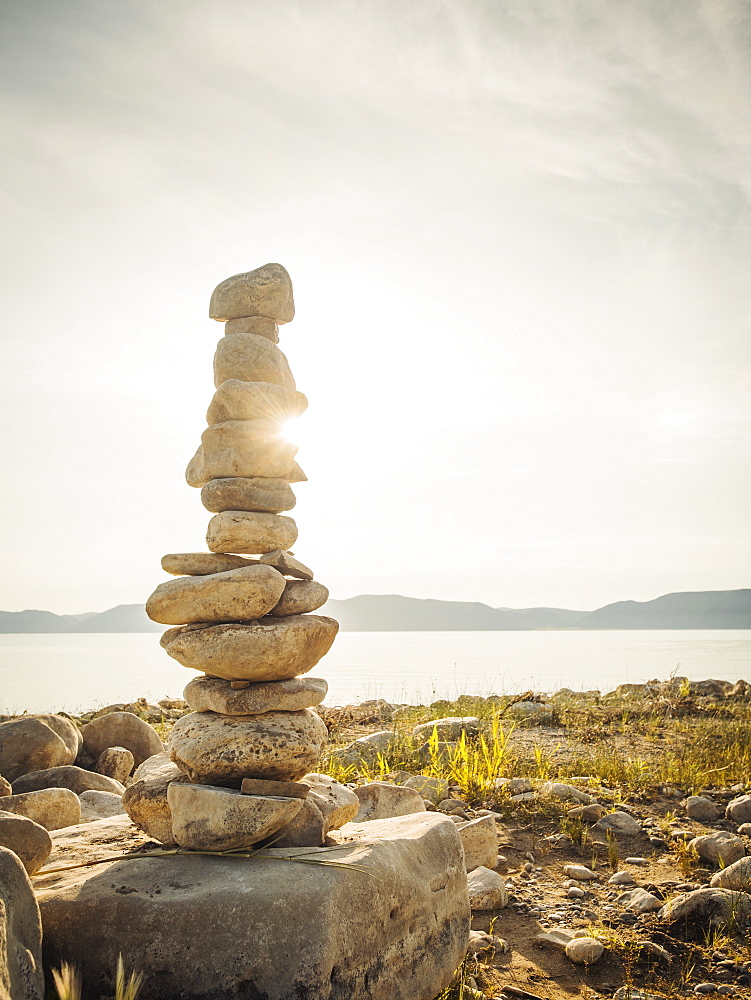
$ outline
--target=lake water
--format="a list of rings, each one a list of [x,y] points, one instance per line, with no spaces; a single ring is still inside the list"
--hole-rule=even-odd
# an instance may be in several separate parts
[[[311,673],[329,680],[328,705],[348,704],[380,696],[392,702],[425,703],[462,694],[517,693],[531,688],[550,692],[564,686],[579,690],[598,688],[605,692],[622,683],[669,677],[673,672],[694,679],[751,680],[751,630],[643,631],[550,631],[518,632],[341,632],[328,656]],[[153,701],[167,696],[178,697],[192,674],[161,650],[158,633],[0,635],[0,713],[74,711],[145,697]]]

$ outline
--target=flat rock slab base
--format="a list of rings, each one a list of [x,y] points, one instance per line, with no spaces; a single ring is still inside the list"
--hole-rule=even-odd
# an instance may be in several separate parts
[[[432,1000],[448,983],[468,948],[470,915],[461,843],[454,822],[441,814],[423,813],[347,827],[352,840],[337,848],[268,850],[275,860],[260,861],[193,855],[125,861],[62,873],[38,887],[47,968],[71,961],[79,968],[90,995],[113,990],[110,977],[120,952],[128,956],[128,966],[146,975],[141,1000],[352,1000]],[[367,871],[283,860],[295,854],[364,867]],[[79,854],[112,854],[112,845],[86,845],[86,830],[81,826]]]

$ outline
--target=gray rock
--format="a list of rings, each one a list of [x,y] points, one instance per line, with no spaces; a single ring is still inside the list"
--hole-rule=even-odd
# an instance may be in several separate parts
[[[489,911],[504,908],[507,904],[507,893],[504,881],[498,873],[482,866],[476,868],[467,875],[467,884],[469,896],[470,906],[473,911]]]
[[[586,881],[597,880],[599,876],[593,871],[585,866],[577,864],[566,864],[563,869],[564,876],[580,881]]]
[[[250,846],[274,833],[291,821],[301,808],[303,800],[299,798],[283,798],[276,796],[246,795],[236,790],[206,785],[174,782],[168,785],[167,797],[172,816],[172,834],[179,846],[192,850],[230,851]]]
[[[81,821],[81,811],[78,795],[66,788],[45,788],[38,790],[3,797],[0,807],[5,811],[14,813],[28,818],[49,831],[76,824]]]
[[[48,832],[43,826],[24,816],[0,810],[0,846],[12,851],[17,855],[27,872],[31,875],[40,869],[50,855],[52,848],[52,842]]]
[[[634,913],[639,914],[651,912],[661,909],[662,905],[662,901],[641,887],[637,887],[621,894],[614,900],[615,904],[629,910]]]
[[[726,888],[738,891],[751,892],[751,856],[745,856],[712,875],[710,886]]]
[[[658,913],[659,918],[670,924],[680,924],[684,932],[695,938],[703,937],[709,927],[736,932],[747,925],[751,916],[751,896],[746,893],[718,887],[709,887],[680,895],[667,902]]]
[[[684,800],[682,804],[688,818],[701,822],[711,822],[717,818],[718,814],[718,810],[715,804],[710,800],[702,796],[694,795]]]
[[[60,736],[41,720],[31,717],[25,717],[0,724],[0,771],[6,779],[12,783],[24,774],[70,763],[75,757]]]
[[[3,1000],[44,1000],[45,988],[42,961],[42,931],[38,905],[27,874],[17,855],[8,849],[0,847],[0,988]]]
[[[335,751],[334,754],[342,759],[344,763],[357,765],[362,763],[373,764],[378,760],[379,756],[387,756],[392,750],[398,739],[396,732],[392,730],[382,730],[359,738],[345,748]]]
[[[318,761],[328,737],[326,726],[316,714],[308,709],[295,712],[269,712],[261,715],[225,716],[212,712],[191,713],[178,720],[171,733],[169,743],[170,758],[187,774],[191,782],[224,786],[238,784],[245,777],[290,780],[302,778]]]
[[[292,284],[289,274],[283,266],[277,263],[269,263],[250,271],[234,275],[222,281],[212,292],[209,309],[209,316],[217,321],[224,322],[247,317],[265,317],[280,325],[291,321],[295,314]]]
[[[185,780],[183,772],[170,760],[167,752],[162,752],[149,759],[137,768],[133,776],[133,782],[124,793],[122,803],[129,818],[151,838],[165,844],[174,844],[172,832],[172,818],[167,796],[168,787],[172,781]]]
[[[106,747],[95,761],[94,770],[98,773],[111,778],[125,785],[135,765],[135,759],[131,751],[123,747]]]
[[[168,625],[236,621],[252,621],[270,612],[279,602],[285,590],[285,578],[272,567],[258,564],[203,576],[183,576],[161,583],[146,601],[146,614],[154,621]],[[276,517],[276,515],[255,515],[266,517]]]
[[[627,813],[618,811],[604,815],[591,829],[595,832],[607,834],[609,830],[616,836],[632,837],[638,836],[643,832],[640,823]]]
[[[278,513],[294,508],[297,500],[288,482],[280,478],[256,477],[252,478],[230,477],[210,481],[201,489],[201,500],[205,508],[211,512],[216,513],[233,510]]]
[[[423,813],[355,826],[339,832],[343,844],[333,849],[300,848],[307,858],[320,857],[355,867],[347,869],[281,860],[257,862],[202,856],[120,861],[107,867],[105,877],[97,866],[73,870],[39,894],[49,964],[58,965],[63,958],[77,966],[93,997],[112,989],[105,976],[116,964],[120,951],[162,998],[230,1000],[244,995],[283,1000],[304,996],[308,1000],[411,1000],[435,997],[447,986],[466,951],[469,931],[467,890],[458,833],[443,815]],[[289,857],[290,848],[266,850],[268,856]],[[111,845],[102,846],[102,855],[111,854]]]
[[[537,934],[534,939],[535,943],[543,947],[546,947],[556,951],[564,953],[567,946],[572,941],[574,936],[572,931],[562,928],[555,928],[555,929]]]
[[[65,765],[28,773],[17,779],[13,783],[13,793],[18,794],[48,788],[67,788],[78,795],[82,792],[91,789],[114,792],[121,795],[125,790],[121,783],[104,776],[73,765]]]
[[[306,673],[328,652],[338,632],[338,623],[330,618],[313,614],[279,619],[267,617],[255,624],[196,625],[166,630],[159,642],[167,653],[186,667],[230,680],[246,679],[254,682],[284,680]]]
[[[96,760],[104,750],[113,747],[121,747],[129,750],[133,755],[137,767],[150,757],[163,751],[164,747],[155,730],[146,722],[132,712],[113,712],[95,719],[82,728],[84,749]],[[118,791],[92,784],[90,787],[106,790]]]
[[[538,791],[540,795],[564,800],[572,800],[577,801],[583,804],[591,804],[593,800],[591,795],[582,791],[574,786],[566,783],[549,781],[544,783],[539,787]]]
[[[508,710],[510,715],[520,721],[524,721],[539,724],[543,724],[552,720],[553,712],[553,707],[549,704],[530,701],[521,701],[511,705]]]
[[[223,337],[218,343],[214,357],[214,383],[217,388],[224,382],[231,379],[249,382],[265,382],[275,384],[294,391],[296,387],[287,359],[281,350],[266,338],[251,334],[231,334]]]
[[[81,812],[81,822],[87,822],[124,814],[125,810],[122,797],[110,792],[94,790],[88,790],[81,793],[79,797]]]
[[[285,617],[307,613],[317,610],[325,604],[329,596],[329,592],[327,588],[318,582],[310,580],[287,580],[283,593],[276,605],[271,609],[270,614],[275,617]]]
[[[719,831],[714,833],[697,837],[690,841],[688,846],[696,851],[699,857],[711,863],[726,866],[730,865],[746,854],[746,848],[744,842],[734,834],[724,831]]]
[[[598,939],[590,937],[573,938],[565,947],[565,954],[573,964],[588,966],[596,964],[604,955],[605,949],[603,945]]]
[[[412,788],[418,791],[422,798],[430,801],[435,805],[447,797],[449,789],[449,783],[447,779],[436,777],[421,775],[414,775],[404,783],[404,787]]]
[[[314,707],[322,702],[328,690],[328,683],[320,678],[306,677],[277,681],[250,683],[245,688],[233,689],[229,680],[202,675],[190,681],[184,691],[184,699],[194,712],[210,711],[227,715],[256,715],[272,711],[293,711]]]
[[[624,870],[615,873],[607,880],[609,885],[636,885],[635,880],[630,872]]]
[[[726,818],[737,824],[751,822],[751,795],[742,795],[729,802],[726,808]]]
[[[478,717],[445,717],[417,725],[413,729],[413,735],[428,738],[432,735],[433,731],[437,731],[439,739],[445,741],[455,741],[464,733],[468,736],[477,736],[480,722]]]
[[[352,822],[360,823],[426,811],[422,796],[416,789],[382,782],[370,782],[352,789],[359,800],[359,809]]]

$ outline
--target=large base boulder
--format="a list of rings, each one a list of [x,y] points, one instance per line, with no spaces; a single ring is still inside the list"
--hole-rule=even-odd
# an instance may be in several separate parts
[[[17,856],[11,851],[0,847],[0,999],[5,1000],[41,1000],[44,996],[44,982],[41,957],[41,927],[39,911],[27,874]]]
[[[446,987],[467,949],[470,917],[461,843],[453,821],[441,814],[423,813],[360,825],[350,824],[338,833],[342,845],[334,848],[270,849],[265,853],[277,861],[200,855],[146,858],[64,872],[38,887],[44,932],[45,961],[51,966],[70,961],[79,968],[92,996],[112,989],[108,977],[122,951],[130,966],[146,975],[141,1000],[247,1000],[252,997],[268,1000],[336,1000],[431,1000]],[[311,858],[335,861],[350,868],[310,863]],[[298,854],[309,860],[298,863],[284,859]]]

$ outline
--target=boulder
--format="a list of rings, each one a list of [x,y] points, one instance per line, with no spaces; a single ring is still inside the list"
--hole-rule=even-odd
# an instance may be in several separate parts
[[[566,864],[563,869],[563,875],[569,878],[579,881],[586,881],[597,880],[599,876],[593,871],[584,865],[576,864]]]
[[[352,822],[359,823],[426,811],[423,798],[416,789],[382,782],[370,782],[363,785],[357,786],[353,790],[359,801],[359,808]]]
[[[566,817],[573,818],[579,818],[586,822],[595,823],[603,817],[606,813],[605,807],[598,803],[591,803],[593,804],[582,806],[577,806],[567,810]]]
[[[643,888],[636,887],[628,891],[622,893],[614,900],[615,906],[620,906],[637,914],[641,914],[655,911],[661,909],[663,902],[654,895]]]
[[[709,799],[703,796],[693,795],[685,799],[682,803],[682,805],[688,818],[704,823],[714,821],[718,816],[718,810],[715,804]]]
[[[724,831],[719,831],[714,833],[697,837],[687,843],[689,848],[695,850],[699,857],[713,864],[726,867],[732,864],[746,854],[746,848],[742,839],[731,833]]]
[[[27,874],[17,855],[10,850],[0,847],[0,997],[4,1000],[44,1000],[45,992],[44,975],[42,965],[42,930],[38,905]]]
[[[80,822],[87,822],[124,814],[125,810],[122,797],[111,792],[88,790],[79,795],[81,814]]]
[[[212,517],[209,523],[206,537],[208,548],[214,552],[227,552],[249,554],[261,554],[281,548],[287,549],[293,545],[297,537],[297,528],[293,519],[287,516],[261,512],[225,511]]]
[[[180,553],[168,554],[162,557],[161,566],[164,571],[174,576],[201,576],[224,572],[245,567],[258,565],[259,560],[238,555],[219,553],[198,552],[200,553]]]
[[[131,751],[123,747],[110,747],[102,751],[95,763],[94,770],[98,773],[111,778],[125,785],[135,765],[135,760]]]
[[[162,752],[147,760],[134,772],[132,784],[126,790],[122,799],[122,805],[129,818],[151,838],[165,844],[174,843],[172,832],[172,818],[167,796],[168,788],[171,782],[184,779],[183,773],[169,758],[167,752]]]
[[[323,816],[326,833],[340,828],[345,824],[354,819],[358,812],[360,804],[360,800],[353,790],[324,774],[313,772],[304,775],[303,780],[310,788],[308,799],[316,805]]]
[[[744,856],[713,875],[710,881],[711,886],[746,892],[751,892],[751,856]]]
[[[355,740],[349,746],[335,750],[334,755],[346,764],[354,765],[365,764],[375,764],[380,756],[390,754],[397,742],[398,738],[396,732],[391,729],[368,734]]]
[[[507,893],[504,880],[498,873],[487,868],[481,866],[476,868],[467,875],[467,883],[470,906],[473,911],[488,911],[504,908],[507,904]]]
[[[307,863],[288,862],[292,849],[267,848],[264,862],[202,855],[120,861],[104,868],[94,866],[63,873],[53,885],[39,889],[47,961],[54,966],[65,960],[76,964],[94,996],[112,991],[106,977],[122,951],[131,967],[143,972],[147,985],[146,999],[158,996],[162,1000],[236,1000],[241,996],[278,1000],[353,1000],[431,1000],[447,986],[467,949],[470,916],[459,836],[450,820],[441,815],[424,813],[356,826],[352,823],[338,833],[342,845],[323,849],[301,848]],[[344,868],[316,864],[310,859],[337,860]],[[109,846],[100,848],[103,856],[112,853]]]
[[[326,823],[320,810],[312,799],[307,798],[302,801],[301,809],[291,821],[271,836],[268,841],[269,846],[280,848],[285,847],[318,847],[323,845],[326,835]]]
[[[191,782],[220,785],[238,785],[244,777],[292,780],[302,778],[319,759],[328,737],[326,726],[313,711],[302,710],[295,712],[270,712],[259,715],[226,716],[211,712],[190,713],[177,721],[169,738],[169,756],[187,775]]]
[[[420,775],[415,775],[404,781],[404,787],[415,789],[421,796],[424,800],[428,800],[432,802],[436,805],[448,796],[449,784],[447,779],[439,777]]]
[[[285,617],[303,614],[317,610],[325,604],[329,596],[329,590],[323,585],[313,580],[288,580],[280,598],[269,613],[275,617]]]
[[[299,798],[284,798],[277,796],[247,795],[237,790],[205,785],[174,782],[168,786],[167,797],[172,816],[173,837],[179,846],[193,850],[228,851],[250,846],[272,834],[291,821],[301,808],[303,800]]]
[[[254,420],[246,421],[234,420],[212,425],[203,432],[201,444],[186,469],[186,480],[189,486],[200,488],[215,479],[230,477],[270,477],[283,476],[290,468],[299,447],[287,438],[280,435],[280,426],[277,422],[268,420]]]
[[[261,316],[248,316],[230,320],[225,323],[225,334],[242,333],[250,333],[265,336],[274,343],[279,343],[279,334],[278,325],[272,319]]]
[[[114,792],[121,795],[125,787],[119,782],[104,776],[73,765],[65,765],[28,773],[17,779],[13,783],[13,793],[17,794],[50,788],[67,788],[78,795],[82,792],[91,789]]]
[[[260,562],[271,566],[286,576],[292,577],[303,580],[313,580],[313,571],[298,560],[289,552],[283,549],[279,549],[265,554],[260,557]]]
[[[728,930],[733,934],[744,928],[751,918],[751,894],[718,887],[709,887],[676,896],[665,904],[657,914],[660,919],[672,925],[679,925],[687,937],[704,940],[708,929]]]
[[[136,766],[164,749],[159,736],[149,724],[132,712],[113,712],[95,719],[82,728],[84,747],[95,761],[103,751],[111,747],[121,747],[129,750],[133,755]],[[91,785],[89,787],[105,790],[117,791],[117,789]]]
[[[201,489],[201,500],[205,508],[214,513],[220,513],[226,511],[255,511],[277,513],[294,508],[296,499],[289,483],[281,478],[256,477],[250,478],[230,477],[210,481]]]
[[[45,788],[4,797],[0,806],[1,810],[24,816],[50,831],[79,823],[81,819],[81,809],[78,797],[74,792],[66,788]]]
[[[746,794],[735,798],[729,802],[726,808],[726,818],[737,824],[751,822],[751,795]]]
[[[74,722],[63,716],[55,714],[36,714],[31,717],[41,721],[56,733],[65,744],[70,755],[70,762],[74,761],[82,744],[82,738],[81,731]]]
[[[276,345],[263,336],[251,334],[233,334],[225,336],[218,342],[214,357],[214,383],[217,388],[225,381],[233,379],[249,382],[265,382],[275,384],[293,391],[297,388],[286,357]]]
[[[640,823],[627,813],[620,811],[605,814],[602,818],[597,821],[592,828],[593,833],[598,833],[606,835],[609,831],[616,836],[633,837],[641,835],[643,831]]]
[[[575,964],[587,966],[592,965],[599,961],[602,957],[605,951],[604,945],[598,939],[591,937],[573,938],[565,947],[565,953],[568,959]]]
[[[230,421],[247,421],[256,420],[275,421],[277,425],[285,423],[300,416],[307,409],[308,401],[303,394],[269,382],[247,381],[231,378],[220,384],[215,392],[207,413],[207,424],[211,426]]]
[[[593,797],[572,785],[566,783],[547,781],[542,784],[538,790],[540,795],[564,800],[571,800],[579,802],[586,805],[593,803]]]
[[[191,680],[184,690],[185,701],[194,712],[210,711],[226,715],[256,715],[274,711],[293,711],[314,707],[322,702],[329,686],[325,680],[312,677],[294,678],[282,681],[250,682],[246,688],[232,689],[230,680],[202,675]]]
[[[288,273],[284,267],[277,263],[269,263],[251,271],[234,275],[222,281],[212,292],[209,309],[209,316],[218,321],[225,322],[247,317],[265,317],[280,325],[291,321],[295,314],[292,284]]]
[[[338,631],[338,622],[325,616],[306,615],[279,619],[267,617],[256,624],[193,625],[167,630],[160,640],[162,647],[183,666],[230,680],[245,679],[256,682],[286,680],[308,672],[328,652]]]
[[[40,869],[50,855],[52,848],[52,842],[48,832],[43,826],[24,816],[0,810],[0,846],[12,851],[18,856],[25,869],[30,875]]]
[[[203,576],[184,576],[161,583],[146,601],[146,614],[154,621],[169,625],[191,624],[205,622],[250,621],[260,618],[276,606],[285,590],[285,578],[272,567],[258,564]]]
[[[470,736],[476,736],[479,728],[479,717],[445,717],[417,725],[413,729],[413,735],[429,738],[436,729],[439,739],[445,741],[455,741],[463,734]]]
[[[466,870],[470,872],[479,867],[494,869],[497,863],[498,847],[498,836],[496,831],[495,820],[490,816],[484,816],[459,825],[458,827],[464,850]]]
[[[75,757],[57,733],[41,720],[31,717],[24,717],[0,724],[0,772],[11,783],[24,774],[70,763]]]

